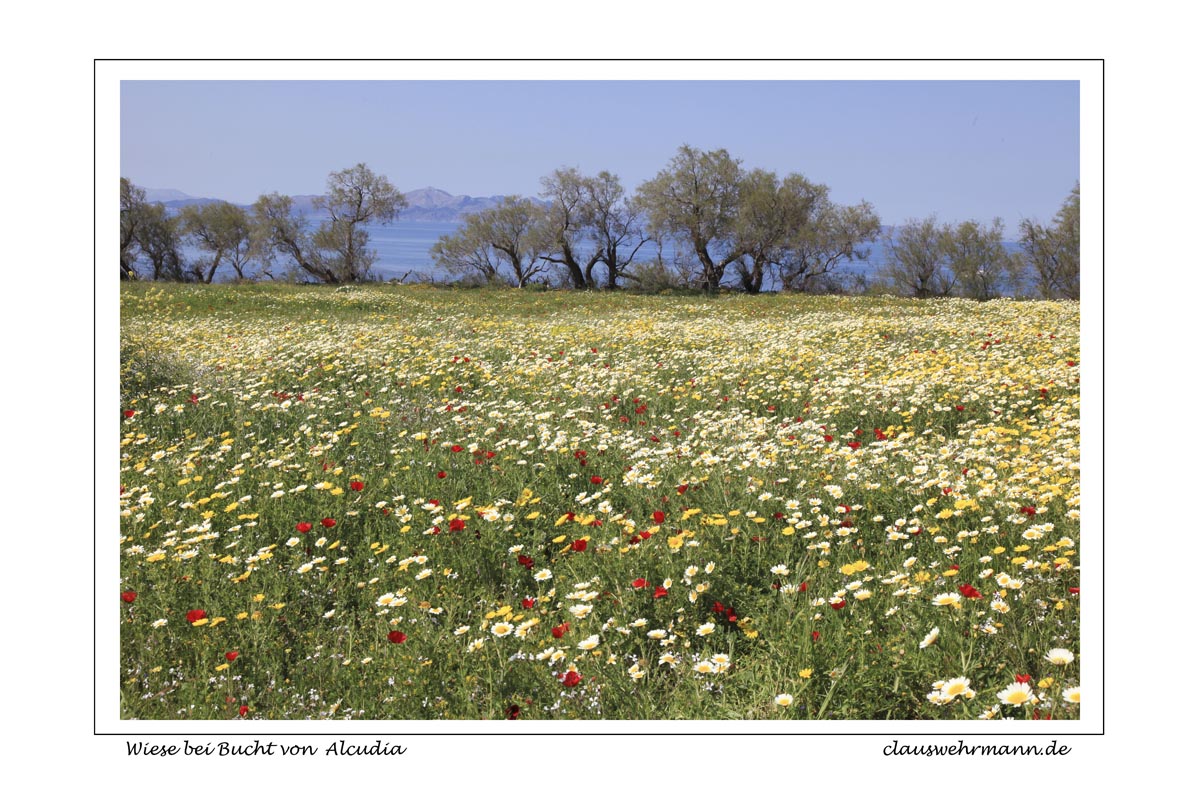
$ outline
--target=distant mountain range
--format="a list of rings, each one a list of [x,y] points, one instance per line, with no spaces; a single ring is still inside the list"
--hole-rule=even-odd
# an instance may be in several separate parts
[[[481,211],[499,204],[504,196],[476,197],[465,195],[453,195],[443,190],[432,187],[426,187],[404,193],[409,206],[399,213],[399,218],[414,221],[437,222],[458,221],[466,214]],[[223,201],[216,198],[196,197],[174,189],[145,189],[148,202],[161,202],[168,208],[179,209],[187,206],[206,205]],[[319,216],[320,212],[314,208],[314,202],[321,195],[297,195],[292,197],[297,210],[307,216]],[[236,204],[246,209],[250,205]]]

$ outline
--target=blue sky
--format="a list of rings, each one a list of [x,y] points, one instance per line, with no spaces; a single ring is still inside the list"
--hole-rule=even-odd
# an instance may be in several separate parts
[[[589,174],[605,169],[616,173],[630,192],[665,166],[683,142],[704,149],[724,148],[747,167],[799,173],[829,186],[836,202],[868,200],[889,225],[934,214],[944,221],[1002,218],[1011,235],[1022,216],[1049,221],[1079,177],[1079,90],[1071,81],[127,81],[121,87],[121,174],[143,187],[176,189],[191,194],[251,203],[260,193],[315,194],[323,192],[328,174],[363,161],[404,191],[432,185],[458,195],[537,194],[540,177],[561,166],[575,166]]]

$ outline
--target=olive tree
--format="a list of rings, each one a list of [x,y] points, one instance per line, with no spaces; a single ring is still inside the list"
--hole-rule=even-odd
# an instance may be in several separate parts
[[[367,279],[377,254],[367,248],[369,236],[362,226],[370,222],[391,223],[407,204],[404,197],[385,176],[375,174],[363,162],[352,167],[329,175],[326,194],[314,202],[314,209],[326,211],[328,219],[321,223],[312,239],[317,248],[327,254],[325,260],[329,270],[336,276],[338,283],[351,283]]]
[[[585,183],[586,201],[584,205],[584,223],[597,243],[599,250],[599,260],[606,268],[605,288],[611,290],[618,288],[618,279],[625,276],[629,267],[635,260],[640,249],[650,240],[644,231],[639,210],[632,200],[625,196],[625,191],[617,176],[607,171],[602,171]]]
[[[139,250],[150,263],[152,280],[186,281],[189,276],[185,273],[181,245],[182,247],[180,217],[171,215],[162,203],[150,203],[142,206],[135,236]]]
[[[518,287],[525,287],[537,276],[549,271],[544,254],[556,245],[556,229],[545,208],[532,199],[508,195],[495,207],[466,215],[462,226],[455,233],[443,235],[430,251],[439,267],[455,275],[474,274],[487,281],[504,280]]]
[[[1003,224],[997,217],[988,228],[973,220],[963,222],[955,227],[947,227],[942,233],[942,246],[948,267],[954,274],[961,293],[965,296],[978,300],[987,300],[1000,295],[1003,281],[1011,273],[1012,259],[1003,245]]]
[[[1020,241],[1025,263],[1040,295],[1046,299],[1060,298],[1079,299],[1080,293],[1080,188],[1078,182],[1048,227],[1024,218],[1020,224]]]
[[[936,218],[931,216],[923,220],[911,220],[892,229],[886,240],[887,263],[885,269],[885,274],[899,293],[919,298],[947,296],[954,290],[955,274],[950,270],[943,243],[949,227],[937,223]]]
[[[880,220],[870,203],[863,201],[855,205],[841,205],[830,201],[828,188],[820,184],[816,188],[807,224],[790,237],[779,264],[780,283],[785,290],[807,292],[829,284],[832,274],[841,264],[866,259],[869,251],[868,245],[879,237],[881,230]]]
[[[811,228],[813,211],[825,187],[813,185],[802,176],[794,173],[780,181],[775,173],[756,168],[745,176],[740,187],[739,212],[735,225],[736,249],[743,254],[734,263],[744,290],[749,293],[760,293],[766,274],[792,262],[794,248]]]
[[[136,279],[138,276],[135,265],[137,257],[137,239],[140,227],[143,222],[145,206],[145,190],[136,186],[126,178],[122,177],[120,183],[120,276],[122,280]]]
[[[701,151],[684,144],[667,166],[653,178],[640,185],[637,194],[637,203],[647,216],[648,232],[656,238],[671,238],[694,255],[699,264],[701,288],[711,293],[719,289],[727,268],[744,254],[736,244],[735,234],[739,211],[739,193],[743,178],[740,162],[732,158],[726,150]]]
[[[260,196],[253,206],[253,221],[256,236],[263,247],[263,260],[268,266],[279,256],[285,257],[288,266],[320,281],[333,284],[339,282],[338,276],[315,246],[307,230],[307,220],[296,208],[291,197],[277,193],[273,193]]]
[[[545,262],[561,265],[565,269],[569,284],[576,289],[595,288],[601,284],[608,289],[616,289],[620,278],[648,239],[642,231],[638,210],[625,195],[625,191],[616,175],[604,170],[594,176],[584,176],[575,168],[563,168],[542,179],[542,198],[548,201],[547,221],[550,243],[544,255]],[[598,265],[605,266],[605,276],[599,280],[595,273]]]
[[[227,202],[222,201],[203,205],[192,205],[184,207],[180,214],[183,233],[205,254],[205,258],[193,265],[191,271],[193,276],[200,282],[211,283],[221,263],[228,263],[240,281],[246,279],[246,268],[254,254],[255,245],[254,228],[250,215],[242,208]]]
[[[602,246],[589,229],[586,209],[589,202],[588,180],[576,168],[560,169],[541,179],[542,189],[540,196],[550,202],[546,214],[546,227],[552,242],[544,255],[545,261],[561,265],[565,270],[571,286],[576,289],[594,288],[595,282],[592,272],[602,255]]]
[[[387,223],[392,221],[408,203],[385,176],[375,174],[365,164],[329,174],[326,194],[314,201],[314,209],[325,213],[326,218],[311,235],[307,230],[307,221],[295,208],[291,198],[275,193],[261,196],[254,206],[255,226],[269,252],[289,257],[292,266],[323,282],[335,284],[350,283],[367,280],[376,257],[375,252],[368,249],[369,236],[363,226],[372,222]]]

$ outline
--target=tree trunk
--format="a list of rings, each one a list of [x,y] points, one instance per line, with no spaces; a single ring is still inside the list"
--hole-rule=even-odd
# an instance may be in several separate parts
[[[222,258],[224,254],[218,253],[215,256],[207,271],[203,276],[203,282],[206,284],[211,284],[213,280]]]
[[[723,269],[719,272],[708,251],[707,245],[703,240],[695,239],[694,246],[697,256],[701,263],[703,276],[702,289],[709,294],[714,294],[718,291],[723,274]]]

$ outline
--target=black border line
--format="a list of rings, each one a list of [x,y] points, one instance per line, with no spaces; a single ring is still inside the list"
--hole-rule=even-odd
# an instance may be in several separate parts
[[[1100,63],[1100,85],[1100,217],[1101,223],[1100,276],[1101,352],[1105,343],[1105,206],[1104,197],[1106,169],[1105,58],[853,58],[819,59],[778,58],[606,58],[417,58],[407,59],[385,58],[93,58],[93,419],[98,412],[98,312],[99,253],[95,243],[98,234],[96,196],[98,184],[98,95],[97,66],[102,62],[137,63],[465,63],[601,63],[620,62],[659,63],[699,62],[708,63],[981,63]],[[393,732],[271,732],[256,730],[241,733],[216,731],[164,732],[155,731],[111,732],[98,730],[98,609],[93,609],[93,735],[132,738],[171,736],[242,736],[371,737],[394,736],[767,736],[867,736],[871,737],[964,736],[1104,736],[1106,731],[1105,675],[1101,681],[1101,725],[1099,731],[1074,732],[1057,730],[1008,732],[1004,731],[869,732],[743,731],[522,731],[515,726],[503,731]],[[97,597],[98,577],[98,443],[93,437],[93,597]],[[1100,470],[1102,490],[1105,476],[1104,413],[1105,381],[1103,356],[1101,360]],[[720,720],[603,720],[597,722],[635,724],[641,722],[693,724]],[[1101,661],[1106,664],[1105,593],[1101,592]],[[1100,553],[1104,555],[1105,505],[1103,491],[1100,497]],[[432,720],[370,720],[375,724]],[[1105,566],[1102,560],[1101,581],[1106,579]],[[881,722],[877,720],[855,720],[838,722]],[[119,720],[155,724],[151,720]],[[481,722],[472,720],[438,722]],[[290,724],[298,720],[277,720]]]

